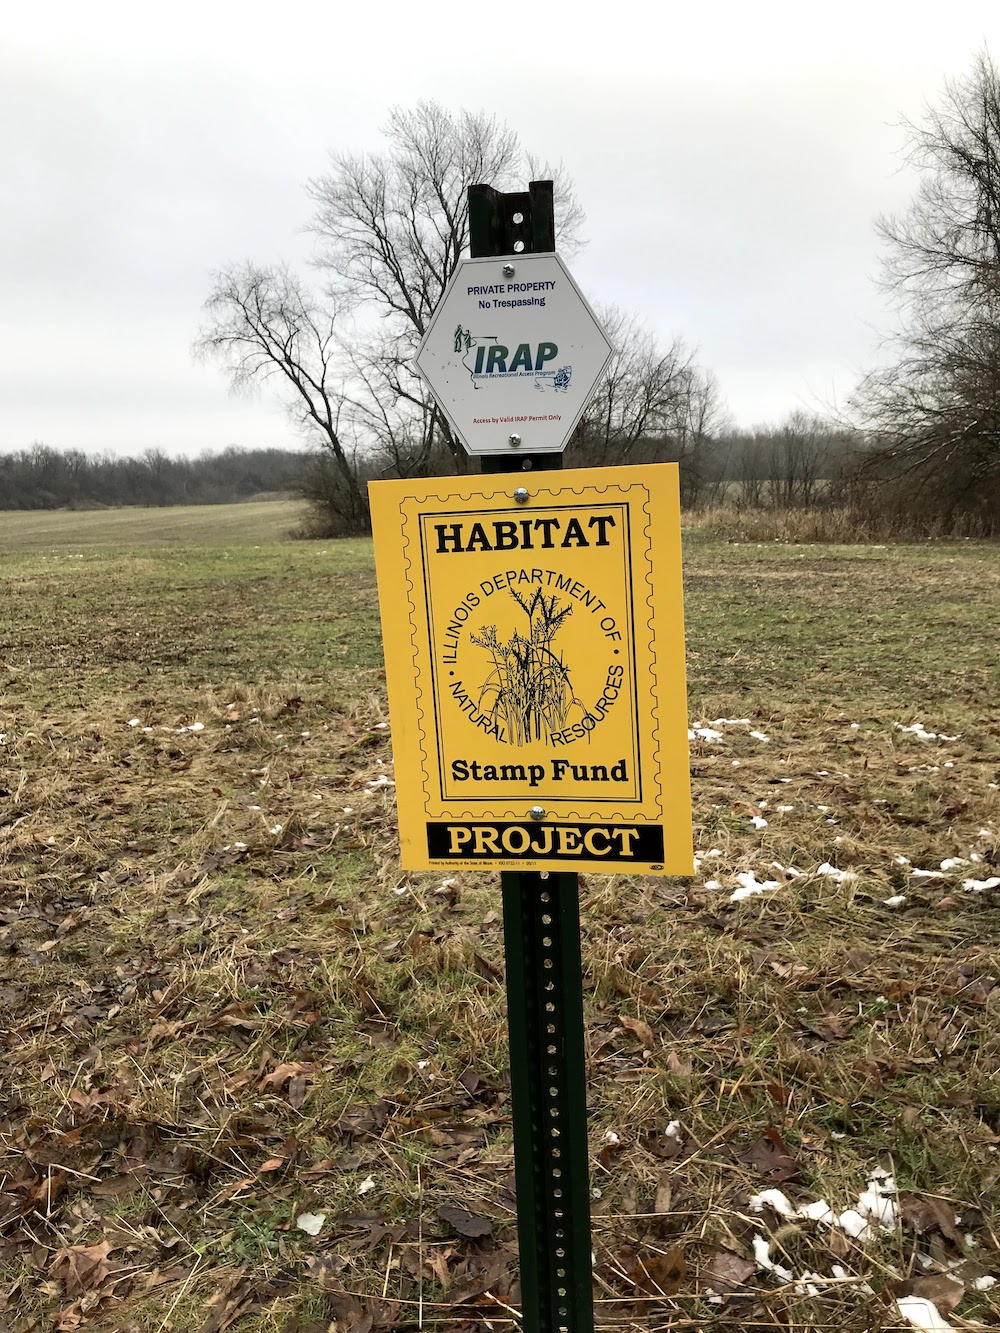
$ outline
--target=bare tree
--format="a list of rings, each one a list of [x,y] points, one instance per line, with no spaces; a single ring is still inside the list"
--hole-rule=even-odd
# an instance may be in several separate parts
[[[636,317],[613,306],[601,306],[597,313],[615,349],[606,375],[576,429],[567,454],[574,463],[595,466],[617,463],[663,460],[691,462],[708,429],[718,401],[714,381],[695,366],[692,353],[678,338],[665,348]]]
[[[761,433],[758,437],[764,446],[765,465],[770,503],[777,508],[810,508],[819,500],[821,482],[828,474],[832,428],[829,423],[796,409],[775,429]]]
[[[718,435],[729,423],[714,373],[691,366],[686,370],[684,391],[675,414],[673,429],[676,441],[676,459],[680,466],[681,503],[685,508],[696,508],[708,502],[718,502],[725,490],[724,466],[718,445]]]
[[[237,390],[269,382],[281,384],[288,408],[319,452],[308,494],[322,509],[324,487],[334,522],[367,527],[367,501],[358,461],[398,476],[427,475],[446,466],[466,471],[469,460],[412,366],[417,344],[469,241],[467,186],[484,181],[505,190],[542,171],[556,180],[557,228],[561,250],[576,248],[583,218],[569,181],[525,153],[515,132],[485,113],[452,113],[431,101],[410,110],[394,108],[385,127],[386,148],[381,152],[332,154],[330,170],[309,185],[316,208],[312,228],[318,239],[317,267],[325,279],[325,292],[314,294],[283,266],[235,265],[216,275],[197,351],[224,363]]]
[[[494,117],[463,111],[455,115],[433,101],[418,103],[414,109],[393,108],[383,133],[389,145],[384,152],[331,154],[331,170],[310,182],[309,192],[317,207],[312,228],[321,243],[316,265],[329,274],[330,288],[341,299],[367,302],[395,324],[394,333],[419,340],[469,243],[468,186],[485,181],[500,190],[514,189],[528,175],[555,180],[558,248],[565,252],[578,248],[583,216],[572,186],[562,171],[525,153],[516,134]]]
[[[207,321],[195,348],[200,355],[221,360],[228,368],[233,389],[246,391],[276,379],[291,414],[326,461],[323,472],[334,480],[338,513],[348,526],[367,527],[368,502],[359,482],[353,452],[344,442],[345,399],[334,313],[314,300],[286,267],[263,268],[248,262],[217,273],[212,291],[205,304]]]
[[[465,111],[455,114],[433,102],[419,102],[414,109],[393,108],[385,129],[386,151],[358,154],[334,153],[329,171],[309,183],[316,209],[312,229],[320,241],[316,265],[326,275],[329,293],[358,312],[367,335],[365,352],[355,354],[354,367],[369,395],[376,384],[392,392],[404,414],[389,437],[385,419],[378,420],[380,445],[394,456],[403,451],[411,473],[424,473],[439,441],[447,447],[458,470],[466,470],[468,457],[412,367],[413,356],[446,287],[469,244],[468,186],[485,181],[502,190],[514,189],[526,176],[554,178],[559,249],[569,252],[578,247],[583,217],[572,186],[561,171],[526,154],[516,134],[494,117]]]
[[[946,84],[939,106],[928,109],[921,125],[908,124],[911,160],[922,173],[916,197],[903,217],[882,219],[878,230],[890,247],[885,267],[885,284],[899,301],[901,329],[891,342],[895,355],[892,364],[864,379],[852,405],[874,448],[868,455],[867,473],[915,500],[922,495],[937,507],[965,513],[976,510],[1000,523],[1000,74],[987,53],[981,53],[967,78]]]

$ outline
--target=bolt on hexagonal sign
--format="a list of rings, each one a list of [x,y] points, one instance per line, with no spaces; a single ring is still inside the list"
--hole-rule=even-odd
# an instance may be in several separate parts
[[[462,260],[435,311],[417,354],[416,365],[452,428],[472,455],[509,453],[513,447],[529,452],[557,452],[563,450],[607,368],[613,349],[595,315],[559,257],[552,253]]]

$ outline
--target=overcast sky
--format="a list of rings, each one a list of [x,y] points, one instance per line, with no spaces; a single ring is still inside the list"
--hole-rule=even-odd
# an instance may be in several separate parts
[[[902,158],[902,117],[917,118],[947,77],[962,76],[984,42],[997,48],[998,7],[978,0],[843,0],[836,6],[718,0],[713,4],[616,3],[526,7],[443,3],[180,0],[159,8],[104,0],[38,0],[6,9],[0,52],[0,450],[28,445],[189,452],[228,445],[298,444],[296,432],[269,398],[233,399],[220,371],[194,363],[190,350],[213,269],[237,259],[286,260],[308,271],[306,179],[324,171],[329,150],[375,148],[388,106],[432,97],[450,108],[484,109],[506,119],[533,153],[565,163],[587,214],[588,245],[571,266],[587,296],[636,310],[661,337],[683,336],[715,374],[735,422],[745,426],[842,400],[873,358],[890,313],[874,282],[878,272],[877,214],[904,208],[915,184]]]

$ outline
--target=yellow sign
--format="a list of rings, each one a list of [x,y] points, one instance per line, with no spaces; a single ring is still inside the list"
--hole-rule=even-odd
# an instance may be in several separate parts
[[[692,867],[677,466],[661,465],[371,483],[370,494],[395,762],[402,863],[407,869],[474,868],[691,874]]]

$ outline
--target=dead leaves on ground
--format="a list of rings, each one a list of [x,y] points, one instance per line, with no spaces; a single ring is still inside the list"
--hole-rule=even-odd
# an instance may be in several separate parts
[[[295,1110],[300,1109],[305,1100],[309,1083],[315,1080],[317,1067],[316,1062],[286,1062],[280,1064],[260,1081],[260,1089],[280,1092],[284,1090],[289,1104]]]
[[[739,1161],[751,1166],[770,1184],[782,1183],[794,1179],[798,1174],[798,1167],[790,1150],[776,1130],[767,1128],[746,1148],[739,1155]]]
[[[282,838],[235,826],[208,849],[173,829],[151,836],[143,813],[127,831],[115,790],[98,810],[90,763],[85,802],[72,811],[87,855],[29,847],[16,873],[33,886],[0,914],[18,973],[0,987],[0,1004],[18,1017],[10,1052],[63,1099],[57,1116],[35,1122],[25,1106],[7,1128],[0,1201],[0,1256],[26,1265],[38,1287],[49,1284],[65,1330],[100,1322],[107,1307],[159,1273],[164,1313],[193,1270],[182,1237],[223,1245],[236,1216],[274,1224],[274,1245],[251,1270],[222,1281],[204,1321],[222,1331],[300,1286],[331,1298],[339,1332],[368,1333],[410,1313],[347,1292],[417,1289],[469,1319],[515,1297],[510,1151],[494,1148],[510,1122],[501,1080],[502,973],[496,893],[470,882],[434,888],[411,876],[401,899],[376,879],[392,840],[391,820],[353,819],[350,846],[372,881],[347,901],[322,879],[333,824],[280,813]],[[949,934],[947,959],[884,957],[881,940],[853,941],[829,960],[801,951],[786,921],[699,905],[699,896],[635,885],[640,902],[604,908],[597,883],[588,889],[588,1033],[594,1114],[618,1126],[623,1141],[596,1154],[606,1192],[594,1239],[615,1256],[598,1271],[635,1317],[700,1292],[759,1296],[774,1284],[756,1271],[747,1232],[724,1230],[754,1189],[794,1186],[830,1164],[830,1135],[816,1108],[832,1104],[827,1074],[840,1060],[848,1083],[888,1094],[891,1118],[854,1153],[887,1143],[902,1071],[937,1072],[940,1051],[954,1053],[950,1074],[965,1072],[958,1043],[967,1017],[983,1031],[996,1006],[995,964],[985,951],[961,959]],[[364,1060],[415,1039],[379,984],[405,971],[423,989],[463,987],[453,1000],[495,1023],[489,1057],[476,1064],[431,1026],[415,1040],[429,1067],[419,1073],[412,1045],[381,1082],[366,1077]],[[249,780],[238,819],[281,787],[284,800],[306,789],[301,761],[239,756],[234,726],[201,819],[206,830],[240,774]],[[902,1197],[904,1243],[941,1266],[960,1257],[964,1229],[988,1233],[942,1200]],[[346,1073],[329,1026],[329,1000],[315,976],[320,949],[306,927],[318,920],[334,943],[339,987],[365,1051]],[[317,1242],[280,1230],[290,1206],[323,1209],[325,1189],[339,1189],[357,1209],[356,1186],[373,1172],[380,1212],[355,1215],[333,1208]],[[877,1028],[866,1012],[876,997],[919,1014],[921,1047],[853,1051],[861,1035]],[[338,716],[323,744],[355,751],[354,765],[307,772],[327,799],[349,768],[350,806],[365,798],[356,756],[385,741]],[[937,1105],[988,1151],[997,1122],[980,1089],[954,1078]],[[108,949],[109,902],[153,902],[144,930]],[[223,954],[232,959],[232,987],[189,1000],[185,987]],[[414,1149],[426,1172],[423,1244],[397,1220],[411,1210]],[[145,1093],[149,1078],[178,1099],[176,1119],[157,1123]],[[282,694],[271,713],[316,727],[315,703]],[[129,1252],[107,1214],[141,1212],[142,1245]],[[683,941],[683,965],[674,966],[662,946],[666,916]],[[902,1127],[918,1134],[925,1107],[916,1103],[899,1111]],[[250,705],[241,702],[220,720],[250,730]],[[177,1050],[196,1053],[205,1075],[190,1079]],[[690,1239],[698,1209],[721,1229]],[[195,773],[179,755],[173,800]],[[331,1082],[351,1090],[323,1117]],[[303,887],[294,877],[315,863],[319,877]],[[950,1029],[935,1021],[934,1006],[957,1016]],[[220,889],[231,879],[240,895],[220,904]],[[55,978],[42,1000],[35,989],[37,977]],[[36,1247],[21,1234],[26,1224],[45,1241]],[[763,1232],[775,1218],[750,1219]]]
[[[625,1269],[628,1279],[633,1284],[635,1296],[656,1296],[669,1297],[677,1294],[683,1288],[688,1272],[688,1264],[680,1247],[674,1247],[665,1253],[654,1253],[636,1256],[634,1261]]]
[[[492,1234],[493,1224],[488,1218],[475,1214],[464,1208],[444,1205],[437,1209],[437,1216],[461,1235],[476,1238]]]
[[[439,1166],[451,1160],[464,1167],[475,1162],[491,1126],[507,1116],[498,1106],[504,1091],[472,1068],[452,1087],[404,1101],[359,1102],[323,1128],[327,1136],[341,1140],[348,1151],[314,1160],[296,1134],[281,1134],[263,1102],[254,1117],[236,1115],[204,1145],[185,1140],[191,1130],[163,1125],[130,1125],[117,1098],[84,1091],[66,1103],[70,1128],[60,1130],[23,1114],[0,1124],[0,1169],[7,1168],[0,1191],[0,1262],[15,1259],[46,1278],[36,1290],[62,1300],[57,1328],[71,1333],[170,1271],[183,1283],[196,1272],[189,1254],[208,1226],[224,1265],[232,1233],[220,1234],[221,1219],[247,1218],[245,1229],[264,1238],[263,1266],[218,1288],[204,1327],[218,1333],[298,1286],[306,1272],[326,1291],[343,1295],[343,1270],[352,1264],[389,1263],[396,1285],[415,1294],[420,1283],[437,1282],[448,1302],[510,1300],[516,1252],[509,1214],[504,1224],[450,1199],[424,1217],[422,1240],[416,1219],[401,1224],[377,1213],[330,1217],[317,1244],[338,1246],[339,1254],[310,1252],[311,1245],[281,1214],[301,1205],[304,1187],[321,1198],[327,1182],[339,1183],[344,1172],[381,1165],[388,1183],[409,1170],[406,1153],[415,1137],[432,1145]],[[251,1084],[259,1097],[283,1096],[291,1107],[323,1073],[318,1062],[262,1059]],[[116,1209],[134,1194],[139,1205],[127,1223],[117,1221]],[[361,1315],[385,1328],[382,1306]],[[44,1245],[33,1239],[38,1233],[62,1238]]]
[[[111,1265],[108,1257],[114,1247],[110,1240],[90,1246],[78,1245],[66,1247],[57,1251],[49,1266],[48,1273],[62,1281],[66,1295],[75,1296],[93,1287],[101,1287],[111,1272]]]

